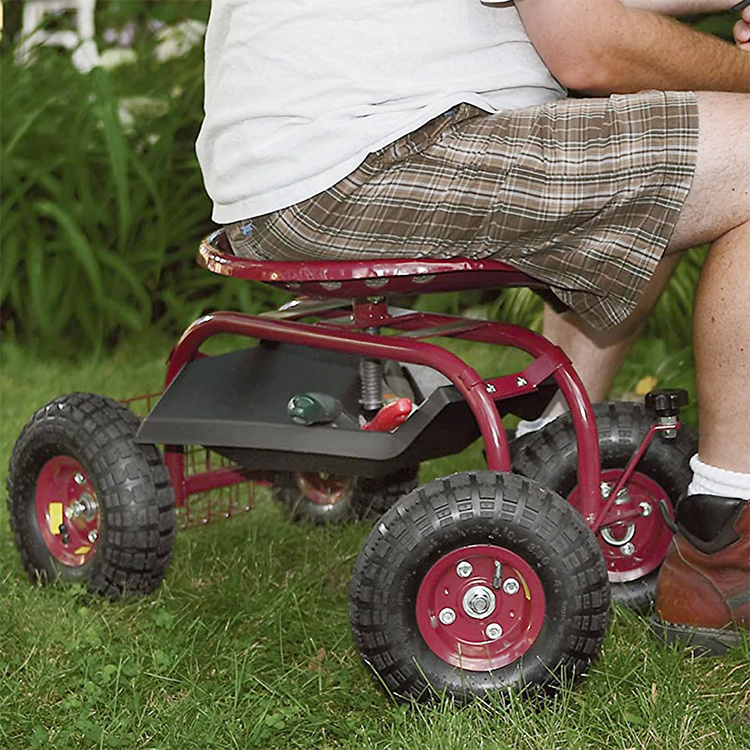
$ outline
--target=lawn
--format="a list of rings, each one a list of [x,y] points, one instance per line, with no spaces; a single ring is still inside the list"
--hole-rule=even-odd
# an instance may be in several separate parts
[[[750,749],[750,648],[748,643],[722,660],[695,660],[653,641],[641,619],[617,608],[602,655],[584,682],[542,703],[500,698],[458,709],[451,705],[397,706],[374,685],[359,661],[348,631],[347,588],[353,562],[368,530],[366,523],[326,529],[291,525],[264,491],[259,491],[255,509],[246,516],[179,533],[173,562],[165,584],[150,598],[112,603],[88,599],[81,587],[31,587],[19,565],[2,507],[0,546],[4,563],[0,583],[0,747],[12,750],[107,748],[170,750],[249,748],[394,748],[554,750],[580,749],[729,750]],[[70,363],[46,361],[10,344],[3,347],[2,416],[0,471],[4,483],[11,447],[26,418],[45,401],[66,391],[85,390],[121,397],[159,388],[170,341],[157,336],[145,344],[125,343],[107,358]],[[476,446],[464,455],[423,466],[423,479],[475,465],[482,455]],[[632,360],[624,370],[630,380],[648,372]]]

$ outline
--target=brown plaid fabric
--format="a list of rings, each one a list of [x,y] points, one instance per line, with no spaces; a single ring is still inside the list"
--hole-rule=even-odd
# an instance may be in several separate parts
[[[558,101],[527,109],[488,114],[464,104],[370,156],[348,177],[313,198],[261,217],[228,226],[228,236],[237,255],[272,260],[354,260],[377,257],[490,257],[507,263],[550,285],[554,294],[596,328],[609,328],[628,316],[662,256],[691,183],[697,154],[698,118],[696,99],[693,93],[651,91],[635,95]]]

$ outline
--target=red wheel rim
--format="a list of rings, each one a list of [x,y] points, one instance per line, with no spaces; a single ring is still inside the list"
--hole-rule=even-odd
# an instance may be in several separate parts
[[[37,479],[35,491],[35,506],[37,523],[44,541],[51,554],[62,563],[71,567],[79,567],[87,563],[96,552],[100,530],[100,516],[95,488],[81,464],[70,456],[55,456],[44,464]]]
[[[457,549],[443,556],[430,567],[419,588],[416,605],[417,622],[421,635],[433,653],[447,663],[465,670],[478,672],[498,669],[516,661],[532,647],[542,629],[546,610],[544,591],[537,575],[523,558],[505,548],[493,545],[472,545]],[[491,605],[485,612],[471,611],[472,599],[474,595],[492,600]],[[465,577],[459,574],[459,563],[467,573],[466,564],[470,565],[470,572]],[[453,622],[446,614],[449,610],[454,614]],[[501,565],[499,577],[497,564]]]
[[[621,583],[638,579],[657,569],[664,559],[673,534],[662,516],[660,502],[664,500],[671,517],[674,517],[672,503],[669,496],[659,483],[639,472],[634,472],[626,486],[626,501],[613,507],[627,513],[641,507],[641,515],[621,523],[616,523],[602,529],[596,536],[606,561],[610,582]],[[622,469],[610,469],[602,472],[602,481],[614,487],[622,475]],[[580,498],[577,486],[569,495],[568,500],[576,508]]]
[[[345,499],[352,486],[352,478],[334,475],[323,475],[319,473],[296,473],[294,477],[296,484],[305,497],[316,505],[325,506],[335,505]]]

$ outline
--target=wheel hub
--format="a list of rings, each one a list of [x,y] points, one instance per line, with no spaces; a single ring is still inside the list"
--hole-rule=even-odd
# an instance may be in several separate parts
[[[663,560],[672,537],[672,533],[658,509],[663,500],[671,511],[672,506],[669,496],[660,484],[636,470],[632,475],[625,488],[618,493],[613,506],[613,512],[630,513],[635,509],[639,513],[634,519],[631,513],[627,521],[615,522],[601,528],[597,536],[598,541],[606,562],[610,581],[614,583],[621,583],[638,579],[650,573],[658,567]],[[607,469],[602,472],[602,497],[606,500],[622,475],[623,469]],[[579,492],[577,486],[570,494],[568,499],[575,508],[578,504]]]
[[[490,616],[494,612],[496,604],[496,597],[492,590],[483,585],[477,585],[468,589],[464,595],[462,601],[463,609],[468,616],[478,619],[483,619]]]
[[[294,479],[303,496],[316,505],[327,506],[336,504],[345,499],[351,490],[353,482],[351,478],[323,473],[295,473]]]
[[[82,465],[70,456],[55,456],[44,464],[37,478],[35,490],[35,507],[37,523],[43,539],[51,554],[63,564],[73,567],[79,567],[87,563],[95,553],[100,533],[100,513],[95,489]]]
[[[453,550],[434,562],[425,575],[419,588],[416,605],[417,624],[426,644],[435,655],[449,664],[470,671],[487,671],[500,668],[515,661],[530,649],[541,631],[546,609],[544,592],[538,576],[525,560],[508,549],[494,545],[472,545]],[[512,581],[512,585],[505,587],[504,582]]]
[[[81,518],[85,521],[90,522],[95,518],[98,511],[98,505],[95,498],[87,492],[83,492],[81,496],[65,508],[65,517],[70,520]],[[81,483],[76,480],[76,483]]]

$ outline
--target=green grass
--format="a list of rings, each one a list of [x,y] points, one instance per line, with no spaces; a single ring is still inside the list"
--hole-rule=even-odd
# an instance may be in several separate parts
[[[458,709],[450,705],[419,707],[394,705],[374,685],[359,662],[348,630],[347,589],[351,568],[368,528],[365,524],[329,529],[292,526],[262,492],[255,510],[245,517],[179,533],[173,563],[165,584],[151,598],[112,603],[88,599],[80,586],[31,587],[19,565],[2,510],[0,548],[4,563],[0,579],[0,745],[11,750],[106,748],[195,750],[245,748],[393,748],[559,750],[585,748],[615,750],[747,750],[750,746],[750,647],[747,643],[723,660],[693,660],[653,642],[640,618],[617,609],[601,658],[583,684],[544,703],[497,699]],[[13,346],[3,350],[0,474],[4,482],[9,452],[26,418],[46,400],[69,390],[90,390],[118,397],[159,388],[170,341],[159,338],[120,347],[111,358],[70,363],[40,360]],[[481,452],[475,447],[466,454],[426,465],[423,478],[477,465]],[[626,379],[654,373],[657,362],[631,360],[624,370]],[[477,354],[480,370],[488,366],[488,356]]]

